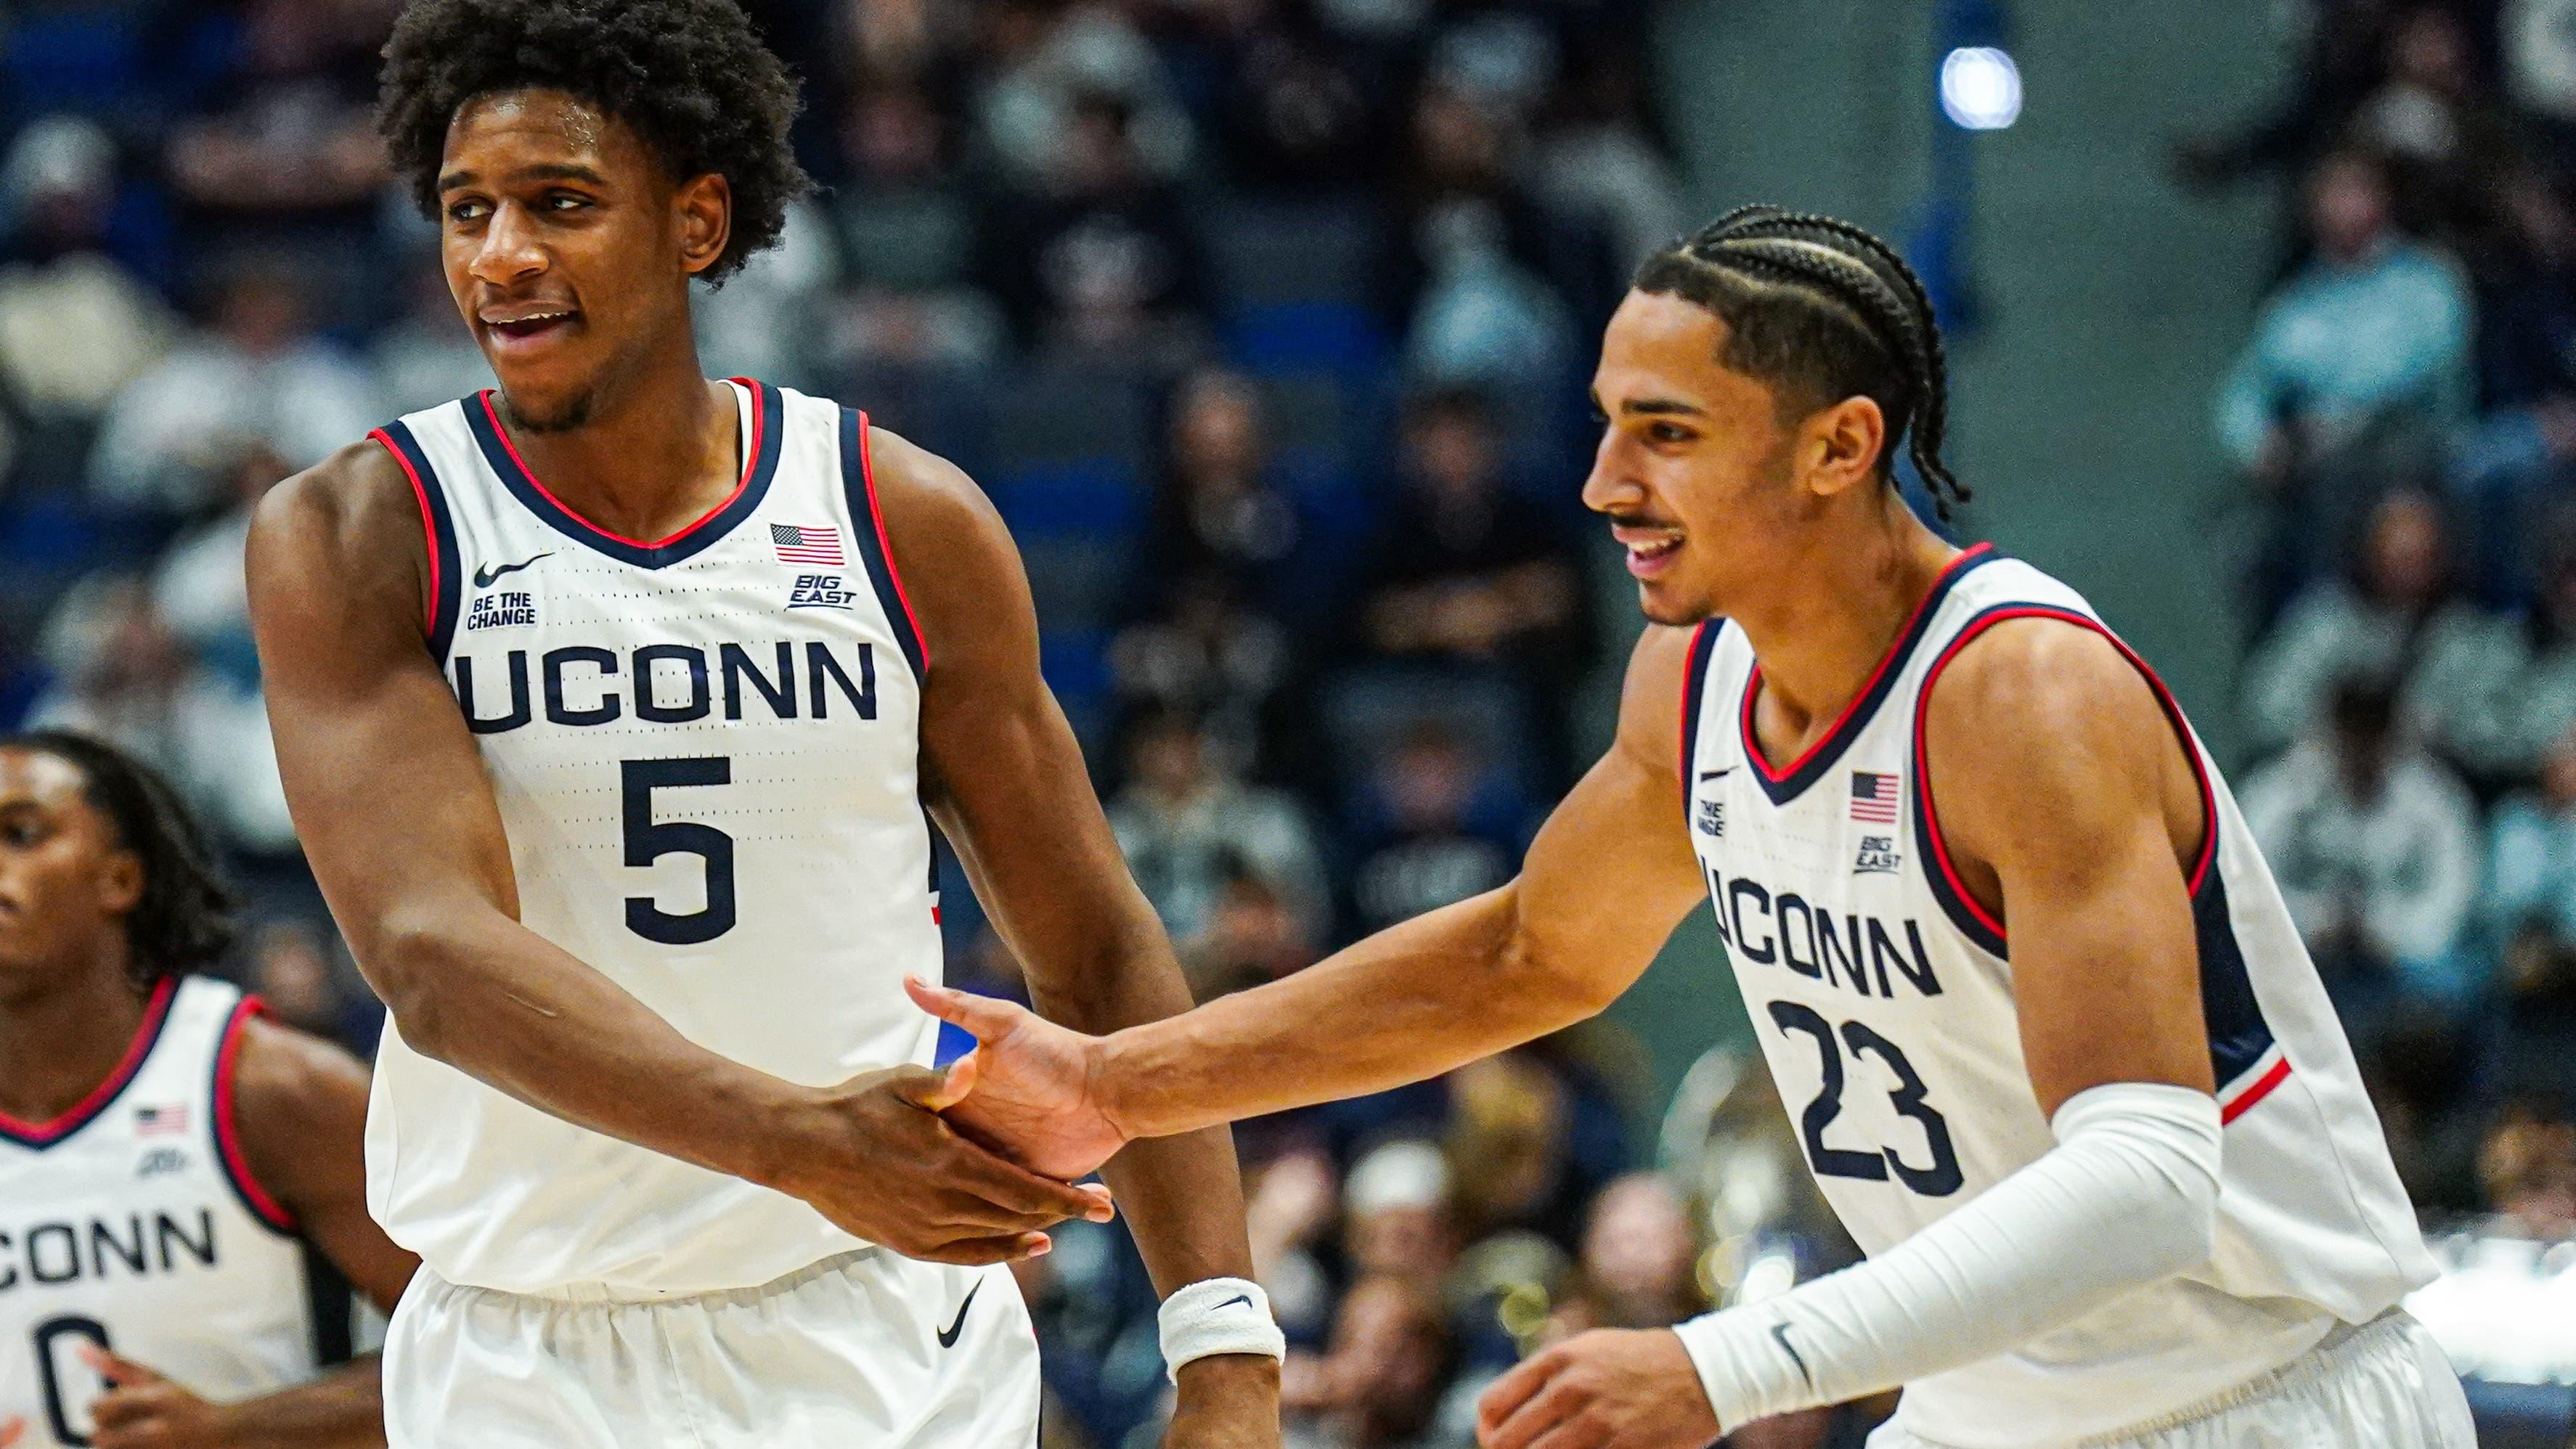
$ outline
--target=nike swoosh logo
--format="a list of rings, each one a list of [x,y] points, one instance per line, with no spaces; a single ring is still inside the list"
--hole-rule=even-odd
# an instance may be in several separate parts
[[[982,1286],[979,1282],[961,1303],[954,1320],[948,1327],[937,1334],[938,1342],[943,1349],[953,1348],[959,1338],[968,1309]]]
[[[1797,1366],[1810,1389],[1815,1387],[1812,1373],[1787,1336],[1787,1325],[1782,1322],[1774,1322],[1770,1327],[1770,1333]]]
[[[1719,769],[1701,772],[1698,778],[1703,782],[1719,779],[1734,772],[1734,766]]]
[[[1238,1303],[1250,1307],[1254,1305],[1247,1295],[1239,1294],[1215,1305],[1210,1311],[1218,1311]]]
[[[514,572],[528,568],[538,561],[552,555],[551,551],[541,553],[519,563],[505,565],[495,568],[488,565],[478,568],[473,579],[476,588],[488,588],[500,578]]]

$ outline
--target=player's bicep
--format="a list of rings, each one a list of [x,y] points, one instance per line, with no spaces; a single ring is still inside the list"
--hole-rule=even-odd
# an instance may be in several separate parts
[[[363,499],[324,496],[330,484],[310,474],[272,493],[254,522],[248,555],[252,621],[260,652],[269,716],[290,811],[327,896],[366,964],[372,936],[389,912],[423,897],[456,893],[515,910],[505,836],[472,738],[420,633],[416,589],[404,564],[401,517]]]
[[[1963,653],[1935,685],[1927,720],[1926,748],[1940,829],[1953,857],[1968,868],[1991,870],[2009,932],[2013,985],[2027,1065],[2041,1108],[2048,1113],[2081,1090],[2113,1082],[2153,1082],[2212,1090],[2192,908],[2165,797],[2174,772],[2187,769],[2180,739],[2144,678],[2105,638],[2058,623],[2002,625]]]

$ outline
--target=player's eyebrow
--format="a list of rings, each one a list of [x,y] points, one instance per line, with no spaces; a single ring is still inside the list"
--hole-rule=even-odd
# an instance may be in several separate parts
[[[1707,416],[1704,408],[1676,399],[1664,398],[1624,399],[1619,406],[1623,415]]]
[[[569,180],[604,186],[605,178],[593,168],[573,163],[535,163],[514,169],[510,174],[511,179],[517,181]],[[478,174],[465,168],[443,174],[438,180],[438,189],[444,191],[475,185],[479,179]]]

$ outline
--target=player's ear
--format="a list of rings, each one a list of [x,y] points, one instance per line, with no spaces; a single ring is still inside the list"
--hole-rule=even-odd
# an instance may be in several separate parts
[[[677,221],[684,269],[693,276],[703,272],[723,256],[730,237],[731,196],[728,181],[719,173],[706,173],[683,182],[674,193],[673,204]]]
[[[132,911],[140,902],[145,882],[145,872],[140,857],[132,850],[120,849],[110,853],[106,858],[99,876],[100,906],[104,914],[120,916]]]
[[[1797,454],[1805,487],[1820,496],[1832,496],[1863,482],[1874,482],[1886,438],[1885,418],[1877,403],[1866,396],[1851,396],[1813,412],[1801,423]]]

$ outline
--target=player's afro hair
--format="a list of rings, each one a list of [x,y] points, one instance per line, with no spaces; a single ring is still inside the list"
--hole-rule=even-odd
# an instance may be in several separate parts
[[[378,118],[394,167],[426,215],[437,215],[437,176],[450,123],[461,108],[479,97],[521,88],[568,92],[632,126],[677,181],[712,172],[726,177],[733,201],[727,249],[701,276],[717,284],[778,239],[788,205],[813,187],[793,155],[789,129],[801,106],[797,85],[734,0],[412,0],[400,17],[385,49]]]

